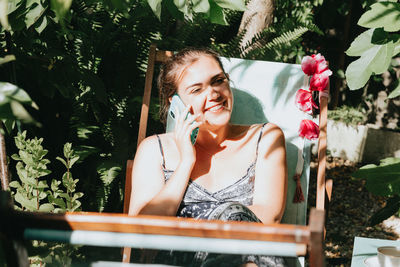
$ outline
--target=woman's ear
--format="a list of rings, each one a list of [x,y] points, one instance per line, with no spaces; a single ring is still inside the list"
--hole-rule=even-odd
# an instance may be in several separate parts
[[[169,103],[173,102],[172,101],[172,97],[171,95],[168,99]]]

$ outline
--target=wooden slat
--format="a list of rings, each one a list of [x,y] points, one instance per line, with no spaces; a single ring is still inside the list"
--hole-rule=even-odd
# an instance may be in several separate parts
[[[250,222],[241,222],[203,221],[187,218],[182,218],[159,216],[128,216],[123,214],[81,213],[52,214],[48,213],[35,213],[14,211],[4,215],[9,217],[10,222],[10,227],[16,226],[20,228],[29,228],[64,230],[75,230],[104,231],[126,233],[165,235],[185,236],[230,239],[239,239],[282,242],[303,243],[308,243],[310,234],[307,226],[278,224],[265,225],[260,223]]]
[[[325,211],[316,209],[311,209],[310,214],[310,221],[309,225],[311,234],[310,241],[309,250],[310,260],[309,258],[310,267],[321,267],[325,266],[324,254],[323,249],[324,248],[323,243],[323,235],[325,220]]]
[[[327,137],[327,109],[328,101],[327,97],[321,97],[320,102],[320,111],[319,130],[320,128],[318,147],[318,166],[317,181],[316,204],[316,208],[320,210],[324,210],[325,206],[325,192],[326,188],[325,179],[326,159]]]
[[[139,125],[139,129],[137,145],[138,146],[145,137],[146,135],[147,124],[150,102],[152,85],[152,81],[154,73],[154,69],[156,53],[156,46],[151,44],[149,53],[148,64],[145,79],[145,86],[143,99],[140,120]]]
[[[124,203],[123,212],[124,214],[128,214],[129,210],[130,198],[131,194],[132,180],[132,176],[133,160],[127,160],[125,185],[124,196]]]
[[[155,61],[158,63],[163,63],[174,54],[173,53],[172,51],[157,50],[156,52],[156,56]]]

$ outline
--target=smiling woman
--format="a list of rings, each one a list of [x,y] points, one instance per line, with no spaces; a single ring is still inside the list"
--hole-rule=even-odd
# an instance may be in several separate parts
[[[225,220],[256,221],[262,223],[272,223],[280,221],[285,206],[287,175],[285,144],[283,133],[280,128],[273,124],[235,125],[230,123],[233,104],[233,97],[229,82],[229,76],[225,73],[218,55],[211,50],[189,48],[179,52],[166,62],[160,73],[158,82],[162,101],[161,115],[165,120],[173,95],[177,94],[186,107],[181,113],[176,114],[174,131],[164,134],[148,137],[141,143],[136,154],[132,174],[132,192],[129,214],[146,214]],[[205,266],[255,266],[284,266],[284,260],[278,257],[246,255],[217,255],[200,252],[194,253],[167,252],[158,254],[156,261],[169,264]],[[199,129],[195,145],[191,140],[191,133],[195,128]]]

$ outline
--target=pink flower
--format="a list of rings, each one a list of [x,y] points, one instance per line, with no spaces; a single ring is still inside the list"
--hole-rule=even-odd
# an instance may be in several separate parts
[[[325,89],[329,82],[329,76],[332,75],[332,71],[328,69],[321,73],[317,73],[313,75],[310,81],[310,89],[313,91],[322,91]]]
[[[318,138],[319,134],[319,126],[316,124],[311,120],[302,120],[300,124],[299,132],[299,136],[302,137],[304,137],[310,140]]]
[[[316,68],[315,72],[319,74],[323,72],[328,69],[328,65],[324,57],[319,53],[317,54],[315,56],[315,54],[311,56],[316,62]]]
[[[301,63],[301,67],[303,71],[305,74],[310,76],[314,74],[316,70],[317,66],[317,62],[313,57],[309,56],[304,56]]]
[[[304,112],[309,113],[307,114],[312,114],[314,108],[318,109],[318,107],[313,100],[312,94],[310,91],[302,89],[299,89],[296,94],[295,98],[295,102],[297,107]]]

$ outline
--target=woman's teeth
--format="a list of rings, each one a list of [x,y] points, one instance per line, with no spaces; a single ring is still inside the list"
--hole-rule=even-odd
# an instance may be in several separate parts
[[[215,106],[209,109],[208,111],[214,112],[222,108],[224,106],[222,105],[219,105]]]

